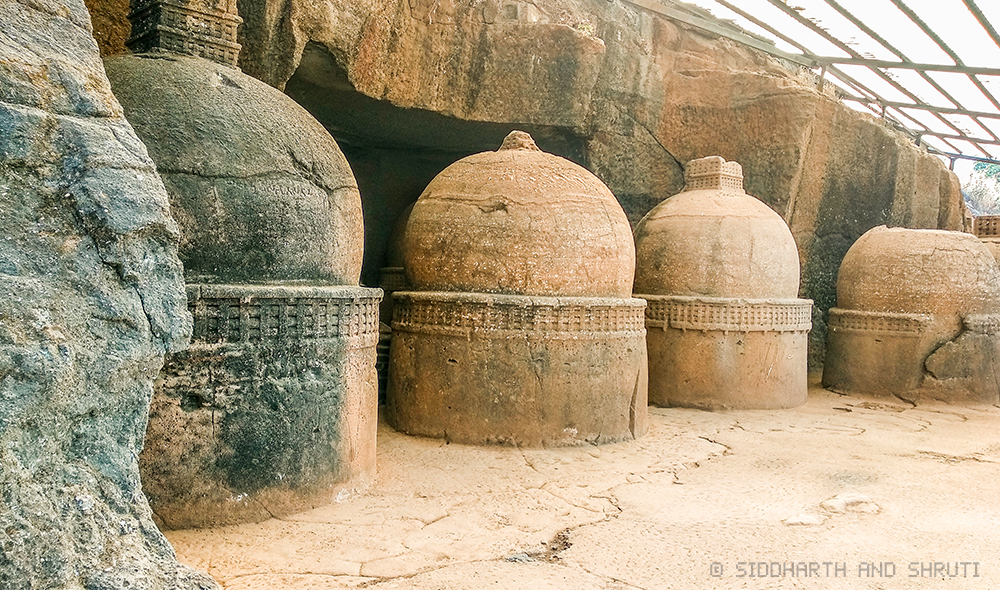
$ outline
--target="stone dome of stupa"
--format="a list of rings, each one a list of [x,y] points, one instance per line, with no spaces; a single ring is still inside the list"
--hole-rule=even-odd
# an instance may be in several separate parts
[[[403,248],[407,275],[415,291],[452,291],[522,295],[613,297],[630,297],[635,261],[630,225],[617,199],[597,177],[582,167],[563,158],[539,150],[527,132],[512,132],[497,151],[480,153],[459,160],[444,170],[429,184],[414,205],[405,233]]]
[[[849,249],[841,265],[837,282],[837,308],[849,310],[961,316],[1000,311],[1000,269],[986,247],[973,235],[961,232],[938,230],[920,230],[879,226],[868,231]]]
[[[686,190],[658,204],[636,225],[635,236],[638,261],[635,280],[635,293],[692,296],[767,298],[773,297],[792,298],[797,296],[799,284],[799,257],[792,234],[783,219],[765,204],[744,191],[741,165],[716,156],[690,161],[685,174]]]
[[[195,57],[164,53],[111,57],[105,63],[114,92],[157,166],[171,199],[172,213],[182,229],[180,254],[188,282],[211,283],[259,283],[300,281],[339,285],[358,285],[363,251],[363,224],[360,195],[350,167],[332,136],[298,104],[279,91],[231,67]]]

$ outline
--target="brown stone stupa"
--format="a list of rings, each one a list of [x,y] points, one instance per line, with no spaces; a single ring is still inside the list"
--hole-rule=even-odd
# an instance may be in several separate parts
[[[583,167],[539,150],[527,133],[513,131],[498,151],[475,154],[450,165],[431,182],[413,207],[403,240],[404,264],[413,290],[395,293],[387,413],[390,424],[402,432],[471,444],[510,443],[519,445],[601,443],[631,439],[645,432],[647,414],[643,301],[630,298],[635,255],[629,225],[621,206],[603,183]]]
[[[168,357],[155,389],[140,467],[144,490],[162,527],[177,528],[224,525],[286,515],[332,501],[342,491],[365,486],[374,477],[377,394],[375,366],[380,290],[358,287],[362,258],[363,231],[360,195],[352,171],[332,136],[285,94],[234,69],[235,57],[220,51],[199,51],[209,33],[225,32],[220,48],[235,45],[235,2],[214,5],[176,0],[141,1],[133,7],[135,47],[152,52],[111,58],[105,64],[115,94],[157,166],[181,232],[180,257],[184,265],[195,335],[189,349]],[[222,62],[176,53],[184,50]]]
[[[994,257],[996,259],[1000,260],[1000,216],[980,216],[973,219],[973,232],[987,248]]]
[[[647,300],[646,319],[651,403],[660,406],[692,407],[712,410],[784,408],[803,404],[807,394],[807,336],[811,326],[812,301],[797,298],[799,283],[799,260],[796,245],[786,223],[767,205],[744,192],[741,165],[715,156],[691,161],[686,168],[686,190],[660,203],[642,219],[635,229],[637,256],[635,296]]]
[[[1000,269],[986,247],[972,235],[960,232],[879,227],[867,231],[849,250],[840,267],[837,284],[837,306],[830,311],[826,358],[823,375],[824,386],[837,391],[898,397],[915,403],[928,398],[960,403],[1000,403]]]

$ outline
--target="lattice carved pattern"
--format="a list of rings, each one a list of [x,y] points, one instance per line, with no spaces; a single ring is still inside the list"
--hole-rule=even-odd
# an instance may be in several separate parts
[[[636,295],[647,299],[646,320],[647,328],[672,328],[684,330],[738,332],[788,332],[807,331],[811,329],[812,305],[811,300],[759,300],[680,297]]]

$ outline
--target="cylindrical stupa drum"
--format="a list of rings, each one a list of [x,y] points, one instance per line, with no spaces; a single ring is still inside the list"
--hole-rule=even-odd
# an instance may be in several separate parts
[[[807,338],[811,325],[811,301],[797,298],[799,283],[799,261],[795,242],[785,222],[767,205],[744,192],[741,165],[716,156],[690,161],[686,169],[686,190],[655,206],[634,229],[637,253],[635,296],[647,300],[646,319],[649,366],[649,400],[653,405],[703,408],[711,410],[785,408],[803,404],[807,394]]]
[[[168,356],[155,388],[140,469],[145,492],[161,527],[171,528],[214,526],[264,520],[327,504],[343,491],[366,486],[374,478],[377,413],[376,352],[380,290],[358,287],[362,256],[363,232],[360,196],[350,167],[330,134],[303,109],[280,92],[236,70],[204,59],[164,53],[109,58],[105,65],[115,93],[162,176],[181,235],[180,256],[184,264],[194,331],[190,349]]]
[[[913,402],[930,399],[961,403],[999,403],[1000,393],[1000,270],[989,251],[976,237],[962,232],[878,227],[869,230],[851,246],[841,265],[837,283],[837,306],[830,311],[823,385],[840,392],[893,396]]]
[[[404,265],[412,290],[395,293],[387,411],[388,422],[402,432],[472,444],[548,445],[613,442],[639,437],[646,429],[647,414],[643,302],[630,297],[634,265],[634,248],[627,218],[614,196],[593,174],[568,160],[540,151],[525,132],[512,132],[498,151],[472,155],[451,165],[430,183],[413,207],[403,240]]]

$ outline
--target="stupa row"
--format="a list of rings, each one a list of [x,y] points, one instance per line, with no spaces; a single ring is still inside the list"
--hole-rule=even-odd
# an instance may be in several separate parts
[[[685,191],[659,204],[632,230],[618,201],[601,181],[581,166],[539,150],[528,134],[514,131],[497,151],[473,155],[452,164],[429,184],[401,225],[392,280],[404,288],[393,293],[386,418],[398,431],[473,444],[551,445],[613,442],[637,438],[647,430],[647,404],[709,409],[788,408],[806,400],[807,335],[812,325],[812,301],[799,299],[799,254],[787,224],[767,206],[744,191],[741,166],[714,156],[687,163]],[[132,14],[137,22],[136,48],[155,52],[114,58],[106,63],[114,91],[163,177],[179,227],[194,333],[190,348],[169,358],[156,386],[141,466],[144,488],[162,527],[179,528],[247,522],[301,511],[363,486],[374,477],[377,404],[376,352],[382,291],[359,286],[363,236],[360,195],[347,161],[328,132],[284,94],[233,69],[235,2],[198,7],[198,22],[218,17],[217,40],[196,44],[207,59],[173,54],[191,20],[143,4]],[[1000,271],[984,245],[964,233],[877,229],[861,238],[845,259],[829,324],[830,346],[824,379],[830,387],[850,391],[994,401]]]

